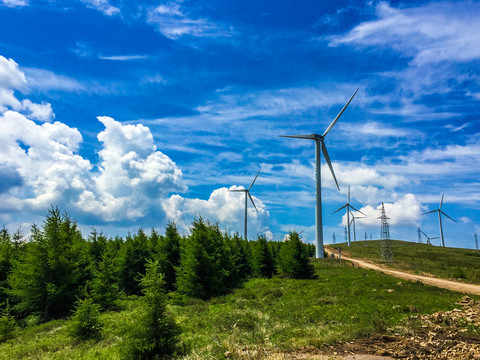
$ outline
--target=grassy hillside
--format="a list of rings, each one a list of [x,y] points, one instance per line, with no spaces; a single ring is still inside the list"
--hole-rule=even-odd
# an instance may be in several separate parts
[[[402,324],[402,320],[414,313],[432,313],[436,311],[453,309],[461,294],[416,283],[402,281],[371,271],[359,269],[335,260],[327,259],[314,261],[318,278],[314,280],[254,279],[249,281],[242,287],[225,296],[205,301],[192,299],[184,305],[170,304],[169,309],[182,329],[181,344],[184,359],[215,359],[224,357],[226,352],[230,353],[229,358],[269,359],[275,354],[306,347],[318,347],[325,343],[330,344],[337,340],[345,340],[383,332],[387,329]],[[0,359],[120,359],[125,329],[138,318],[139,304],[138,299],[132,298],[123,301],[123,311],[102,313],[101,318],[105,326],[102,337],[99,341],[77,342],[68,335],[69,320],[58,320],[39,325],[32,325],[16,329],[14,338],[0,345]]]
[[[465,249],[442,247],[404,241],[392,240],[393,252],[393,261],[384,262],[380,257],[380,240],[362,241],[352,242],[350,247],[343,243],[330,246],[336,248],[341,248],[344,254],[349,254],[353,257],[366,259],[385,264],[390,267],[409,271],[419,274],[430,274],[439,277],[448,278],[478,284],[480,284],[480,251]]]

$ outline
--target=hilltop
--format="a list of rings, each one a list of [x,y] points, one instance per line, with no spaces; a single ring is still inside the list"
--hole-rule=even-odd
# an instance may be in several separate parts
[[[328,246],[333,249],[341,249],[342,254],[358,259],[362,259],[381,264],[388,267],[410,272],[416,274],[455,280],[475,284],[480,284],[480,251],[465,249],[446,247],[441,247],[419,243],[396,240],[391,240],[393,251],[393,261],[387,261],[381,258],[380,254],[381,240],[372,240],[368,241],[360,241],[352,242],[350,247],[346,243],[332,244]]]

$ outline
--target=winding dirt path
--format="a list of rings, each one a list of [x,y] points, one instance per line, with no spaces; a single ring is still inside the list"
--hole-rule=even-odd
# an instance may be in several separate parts
[[[349,261],[362,268],[369,269],[382,272],[388,275],[407,280],[418,281],[430,285],[455,291],[467,294],[480,295],[480,285],[468,284],[444,279],[418,275],[397,270],[390,269],[383,266],[366,261],[349,257],[342,254],[340,259]],[[329,255],[334,254],[336,258],[339,252],[326,245],[325,250]]]

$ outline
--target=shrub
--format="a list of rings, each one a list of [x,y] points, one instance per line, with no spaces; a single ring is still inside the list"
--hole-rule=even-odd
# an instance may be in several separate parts
[[[99,319],[100,313],[100,306],[94,303],[92,298],[88,297],[84,299],[79,299],[76,303],[76,309],[72,318],[71,331],[71,335],[78,340],[82,340],[95,339],[100,337],[102,326]]]

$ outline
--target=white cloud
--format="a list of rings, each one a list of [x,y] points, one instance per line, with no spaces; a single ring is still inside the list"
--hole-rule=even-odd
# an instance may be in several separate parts
[[[99,59],[105,60],[118,61],[126,61],[141,60],[148,59],[148,56],[146,55],[110,55],[112,56],[99,55]]]
[[[170,220],[174,221],[183,228],[187,229],[194,216],[201,216],[212,221],[217,221],[229,231],[238,231],[241,236],[243,236],[244,230],[244,210],[245,198],[243,193],[233,192],[229,192],[227,188],[220,188],[213,191],[208,200],[182,198],[180,195],[173,195],[168,199],[162,202],[162,207],[168,215]],[[252,195],[252,197],[258,210],[258,214],[249,201],[248,206],[248,230],[249,238],[256,238],[256,234],[263,234],[271,238],[272,235],[268,228],[269,213],[266,209],[265,204],[259,199]],[[232,186],[230,189],[243,189],[243,187]]]
[[[120,9],[114,6],[112,6],[108,0],[81,0],[82,3],[86,4],[86,6],[90,8],[95,9],[105,14],[105,15],[112,16],[120,13]]]
[[[403,196],[392,203],[386,202],[384,204],[386,214],[389,219],[388,221],[390,225],[403,225],[418,226],[421,214],[421,205],[414,194],[408,193]],[[366,215],[366,218],[358,219],[356,220],[357,224],[369,226],[380,226],[380,214],[381,204],[375,208],[370,205],[365,206],[359,209],[360,211]],[[343,215],[341,223],[344,227],[347,223],[347,215]]]
[[[28,6],[29,4],[29,2],[25,0],[2,0],[1,2],[8,7],[21,7]]]
[[[416,64],[436,63],[444,61],[469,61],[480,58],[480,50],[477,45],[480,40],[480,25],[478,18],[479,4],[471,1],[461,2],[442,2],[432,3],[416,7],[395,8],[386,2],[379,2],[376,6],[376,20],[362,23],[351,30],[347,34],[330,38],[330,46],[337,46],[343,44],[350,44],[368,46],[379,46],[390,47],[406,56],[411,57]]]
[[[210,21],[206,19],[198,18],[191,18],[181,6],[181,2],[169,2],[150,10],[147,15],[147,22],[156,27],[156,29],[166,37],[175,40],[183,36],[202,37],[228,37],[232,35],[232,30]]]
[[[60,122],[37,124],[18,112],[8,111],[0,118],[0,167],[6,178],[8,189],[0,194],[2,212],[30,212],[45,211],[53,204],[68,209],[78,218],[94,218],[95,222],[114,221],[123,221],[132,222],[155,218],[161,221],[167,219],[161,208],[160,201],[171,193],[185,190],[181,172],[172,160],[156,149],[149,129],[141,125],[122,125],[111,118],[99,117],[106,129],[97,136],[103,147],[99,153],[100,164],[96,167],[77,153],[83,140],[79,131]]]
[[[43,90],[58,90],[74,92],[85,91],[91,91],[91,89],[86,87],[86,86],[77,80],[63,75],[59,75],[47,70],[34,68],[23,68],[27,78],[28,86],[31,88]]]
[[[34,103],[27,99],[22,101],[22,107],[28,112],[27,115],[31,118],[35,120],[46,122],[52,121],[55,116],[50,103],[43,102],[39,104]]]

